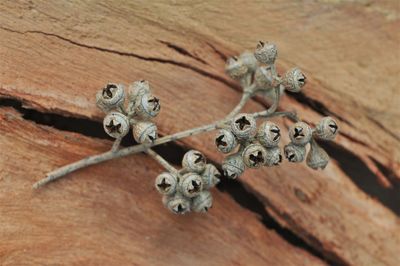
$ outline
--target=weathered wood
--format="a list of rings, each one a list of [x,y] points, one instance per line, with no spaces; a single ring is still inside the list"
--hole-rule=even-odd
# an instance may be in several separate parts
[[[0,184],[0,237],[0,265],[69,265],[74,264],[99,265],[260,265],[281,263],[285,265],[325,265],[323,262],[303,250],[293,247],[274,232],[265,228],[255,215],[243,209],[227,195],[216,190],[212,192],[216,200],[211,215],[201,215],[177,216],[165,211],[161,203],[160,196],[153,186],[154,176],[163,169],[148,157],[141,155],[114,161],[88,169],[65,182],[56,183],[44,190],[32,191],[31,186],[37,173],[44,174],[55,167],[94,153],[98,153],[109,148],[109,142],[90,138],[77,134],[59,131],[52,128],[28,122],[12,109],[1,108],[0,113],[0,149],[2,150]]]
[[[394,0],[372,4],[315,2],[304,5],[300,3],[282,2],[278,5],[254,3],[183,3],[178,6],[157,2],[147,3],[115,4],[111,2],[81,3],[52,3],[36,1],[23,3],[1,3],[2,13],[0,17],[0,96],[22,100],[28,107],[43,111],[99,120],[102,114],[94,106],[94,93],[108,81],[127,82],[143,78],[148,79],[162,102],[162,111],[157,121],[161,133],[166,134],[207,123],[227,114],[240,98],[237,85],[226,77],[223,72],[225,57],[253,47],[258,38],[275,41],[279,48],[279,69],[281,73],[295,64],[304,69],[310,82],[304,90],[304,98],[283,97],[281,109],[296,109],[301,117],[309,122],[314,122],[327,113],[334,115],[340,121],[341,133],[335,143],[358,156],[375,173],[388,192],[398,187],[400,174],[399,153],[399,103],[398,90],[400,66],[398,44],[400,40],[399,25],[399,9]],[[399,219],[378,202],[360,190],[340,167],[340,161],[331,163],[324,172],[311,171],[303,165],[283,164],[278,168],[247,172],[241,179],[248,189],[257,195],[276,219],[335,261],[357,265],[395,265],[400,263],[396,252],[400,249]],[[184,140],[181,144],[200,149],[212,160],[220,162],[222,158],[213,147],[212,134]],[[250,112],[264,107],[253,100],[245,108]],[[70,175],[73,180],[84,180],[75,177],[89,175],[84,171]],[[377,166],[374,160],[393,173],[391,177]],[[33,173],[35,181],[42,177],[43,169]]]

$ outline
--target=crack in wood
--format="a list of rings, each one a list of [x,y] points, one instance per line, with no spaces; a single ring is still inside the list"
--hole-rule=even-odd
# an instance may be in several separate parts
[[[159,42],[166,45],[169,49],[170,48],[183,55],[186,56],[190,57],[206,65],[209,65],[206,61],[197,56],[194,55],[189,52],[184,48],[169,42],[161,40],[158,40],[158,42]]]
[[[136,58],[142,60],[161,63],[174,65],[180,67],[191,70],[203,76],[213,79],[222,83],[228,86],[237,90],[240,90],[240,86],[234,82],[226,79],[222,77],[199,68],[186,63],[175,61],[170,59],[166,59],[157,57],[149,57],[143,56],[130,52],[124,52],[116,50],[101,47],[80,43],[75,41],[53,33],[49,33],[36,30],[23,31],[18,31],[1,26],[0,25],[0,29],[11,32],[19,34],[38,34],[46,36],[53,37],[71,44],[77,46],[102,52],[114,54],[121,56],[131,57]]]

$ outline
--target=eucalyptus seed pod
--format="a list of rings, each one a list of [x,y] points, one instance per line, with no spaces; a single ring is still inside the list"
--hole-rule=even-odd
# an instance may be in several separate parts
[[[274,148],[270,148],[266,149],[267,153],[266,154],[266,159],[265,166],[271,167],[269,166],[275,166],[279,165],[282,161],[281,149],[278,147],[272,147]]]
[[[306,164],[311,168],[316,170],[320,168],[320,169],[324,169],[327,165],[329,161],[329,156],[324,149],[319,146],[316,142],[317,141],[312,141],[311,143],[311,147],[306,159]]]
[[[166,207],[172,212],[176,214],[184,214],[188,212],[190,212],[191,202],[188,198],[179,193],[176,193],[172,195],[164,195],[162,201],[165,207]]]
[[[257,136],[257,140],[263,145],[268,148],[270,148],[278,146],[280,139],[281,135],[280,134],[280,128],[274,123],[270,121],[265,121],[267,122],[262,123],[258,130]]]
[[[267,158],[267,152],[265,148],[261,145],[257,143],[253,144],[251,144],[246,147],[243,151],[242,153],[243,161],[246,166],[250,168],[258,168],[266,163]]]
[[[323,140],[333,140],[336,136],[338,133],[339,129],[336,121],[331,117],[323,117],[319,122],[316,127],[315,134],[317,137]]]
[[[167,195],[171,195],[175,193],[177,188],[178,181],[178,177],[174,174],[168,172],[164,172],[157,176],[156,180],[155,181],[155,186],[158,191],[162,194]]]
[[[226,61],[225,68],[226,73],[232,78],[235,79],[239,79],[241,78],[247,73],[248,69],[244,64],[242,60],[239,58],[235,56],[233,57],[231,57]]]
[[[150,94],[144,93],[146,94],[140,95],[138,96],[136,101],[135,104],[135,115],[145,120],[150,119],[155,117],[159,114],[161,106],[160,103],[159,99]]]
[[[201,175],[203,183],[203,189],[209,189],[212,187],[216,186],[220,181],[221,174],[220,173],[218,169],[212,164],[207,164],[202,174]]]
[[[296,67],[292,69],[285,73],[285,75],[282,80],[282,83],[286,90],[293,92],[299,92],[301,89],[306,83],[306,76],[302,73],[300,69]]]
[[[231,126],[232,133],[240,140],[243,140],[251,138],[255,136],[256,130],[257,124],[256,126],[256,121],[252,115],[250,114],[249,114],[242,113],[237,115],[232,119]]]
[[[114,138],[121,138],[125,136],[129,131],[129,121],[127,117],[123,114],[119,112],[114,111],[109,113],[108,113],[103,120],[103,127],[106,133],[110,136]]]
[[[97,105],[102,111],[107,112],[118,107],[119,106],[123,106],[125,98],[125,94],[123,85],[117,84],[109,83],[102,89],[97,92],[96,97],[96,103]]]
[[[241,153],[236,153],[228,156],[224,159],[222,166],[223,172],[224,170],[224,175],[228,177],[228,178],[235,179],[241,175],[244,171],[245,169],[245,165],[242,158]]]
[[[254,55],[255,54],[248,51],[246,51],[242,53],[239,58],[241,59],[243,63],[248,69],[248,71],[253,72],[257,69],[258,65],[258,62]]]
[[[298,163],[303,161],[306,153],[306,147],[293,144],[294,143],[290,143],[284,147],[284,153],[289,162]]]
[[[130,101],[135,102],[138,97],[145,94],[150,94],[150,86],[148,81],[146,80],[139,80],[141,81],[136,81],[129,85],[128,90],[128,97]]]
[[[182,167],[187,170],[191,172],[200,173],[205,169],[206,164],[206,160],[204,155],[200,152],[196,150],[188,150],[190,151],[186,152],[182,160]]]
[[[141,143],[152,143],[158,136],[157,130],[157,126],[153,123],[149,121],[139,121],[133,125],[133,136],[136,142]]]
[[[200,193],[203,189],[203,184],[202,177],[196,173],[191,173],[191,172],[182,176],[179,181],[178,188],[181,194],[187,197],[192,198],[200,194]]]
[[[289,132],[289,136],[292,142],[296,145],[304,146],[305,145],[310,142],[310,141],[312,137],[312,130],[309,125],[303,122],[297,122],[290,127]]]
[[[228,153],[232,151],[236,148],[238,143],[235,136],[230,130],[222,129],[217,133],[215,140],[215,142],[217,149],[223,153]]]
[[[254,81],[256,85],[257,88],[261,90],[269,90],[273,88],[275,84],[274,82],[274,78],[273,74],[268,66],[264,66],[262,67],[258,67],[255,72],[254,77]]]
[[[256,59],[260,62],[269,65],[274,64],[275,61],[277,56],[277,48],[275,44],[261,41],[260,40],[256,47],[254,54]]]
[[[206,213],[212,207],[213,199],[211,193],[208,191],[202,191],[199,195],[192,199],[191,209],[196,212]]]

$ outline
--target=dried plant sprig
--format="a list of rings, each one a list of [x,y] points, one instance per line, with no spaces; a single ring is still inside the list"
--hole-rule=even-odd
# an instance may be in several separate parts
[[[246,52],[237,57],[228,58],[225,70],[230,77],[239,81],[243,89],[243,93],[239,102],[225,118],[206,125],[158,138],[157,127],[151,120],[159,114],[161,105],[159,99],[152,95],[149,83],[143,79],[130,84],[126,93],[123,85],[109,83],[95,95],[97,106],[106,113],[103,123],[105,132],[115,139],[111,150],[98,155],[91,156],[48,173],[44,179],[40,180],[33,185],[35,189],[79,169],[113,159],[141,152],[145,152],[164,167],[168,171],[159,175],[155,181],[156,188],[163,196],[163,204],[174,213],[182,214],[190,211],[207,212],[212,205],[212,195],[208,190],[219,182],[220,174],[214,165],[206,163],[204,155],[200,152],[192,150],[187,152],[182,161],[182,168],[178,170],[150,148],[151,147],[203,133],[218,130],[215,141],[218,151],[228,154],[221,165],[226,177],[236,179],[248,168],[269,167],[279,165],[283,158],[279,144],[281,131],[276,124],[267,119],[278,116],[286,117],[296,123],[289,128],[289,135],[291,142],[284,147],[284,155],[291,162],[302,162],[306,156],[306,145],[311,144],[306,161],[308,166],[314,169],[325,169],[330,156],[317,144],[316,139],[332,141],[338,133],[338,124],[332,117],[324,117],[314,129],[300,120],[294,112],[277,112],[281,94],[286,90],[298,93],[306,83],[306,76],[296,67],[286,72],[281,79],[276,70],[275,63],[277,56],[277,46],[267,42],[259,42],[254,53]],[[239,114],[245,104],[257,93],[268,97],[273,101],[268,109],[250,114]],[[133,137],[140,144],[120,149],[121,141],[131,126],[133,130]],[[257,129],[256,119],[267,118]]]

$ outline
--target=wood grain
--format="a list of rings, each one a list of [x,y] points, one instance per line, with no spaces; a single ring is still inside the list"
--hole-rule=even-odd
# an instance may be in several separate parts
[[[161,134],[167,134],[210,122],[227,114],[240,98],[239,86],[223,74],[224,59],[245,49],[252,49],[258,39],[267,39],[279,44],[279,72],[298,65],[305,71],[310,81],[301,96],[283,97],[280,108],[290,110],[296,109],[305,121],[314,123],[324,115],[331,114],[340,121],[341,133],[335,143],[348,153],[354,154],[379,181],[383,192],[391,195],[398,191],[400,176],[399,105],[398,88],[400,67],[399,40],[399,7],[396,1],[381,1],[345,3],[341,1],[306,1],[302,3],[282,0],[279,4],[253,2],[215,1],[211,3],[189,1],[174,5],[168,2],[138,2],[121,5],[111,1],[82,2],[78,1],[49,3],[45,1],[1,2],[0,31],[0,96],[21,100],[26,106],[40,111],[98,120],[103,116],[94,106],[94,93],[108,81],[128,83],[138,79],[148,79],[162,102],[162,111],[157,121]],[[343,163],[337,155],[338,162],[333,161],[324,172],[315,172],[302,165],[283,164],[278,168],[247,172],[240,181],[265,204],[265,208],[282,225],[293,231],[333,261],[344,264],[361,265],[396,265],[400,264],[397,252],[400,247],[399,218],[379,202],[360,189],[359,181],[342,167]],[[220,162],[222,158],[212,145],[213,133],[185,140],[179,144],[203,150],[212,161]],[[83,171],[71,175],[71,181],[84,183],[90,172]],[[253,111],[264,108],[265,101],[251,101],[244,110]],[[39,166],[32,174],[33,181],[41,178],[44,172]],[[62,189],[63,180],[56,187]],[[75,161],[72,157],[64,163]]]

